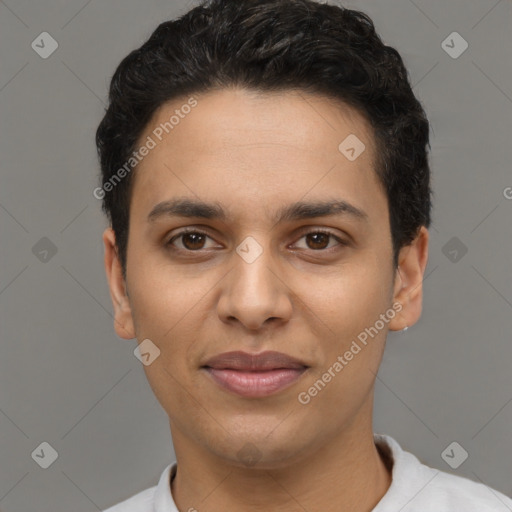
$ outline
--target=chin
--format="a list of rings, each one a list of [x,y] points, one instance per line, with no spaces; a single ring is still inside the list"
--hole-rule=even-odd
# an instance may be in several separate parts
[[[265,423],[266,427],[256,432],[253,422],[250,426],[250,434],[246,431],[228,436],[221,440],[209,440],[210,449],[227,463],[240,468],[248,468],[266,470],[272,470],[284,468],[299,461],[307,451],[307,447],[312,444],[305,439],[298,437],[297,432],[282,430],[278,433],[274,432],[269,436],[276,424],[269,426]]]

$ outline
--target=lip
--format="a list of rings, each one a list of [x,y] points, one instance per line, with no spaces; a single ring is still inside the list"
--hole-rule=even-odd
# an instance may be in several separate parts
[[[272,351],[267,351],[257,354],[253,354],[241,351],[233,351],[219,354],[207,360],[203,365],[215,369],[228,369],[242,371],[260,371],[280,369],[300,369],[308,366],[304,362],[280,352]]]
[[[309,366],[295,358],[279,352],[269,351],[258,354],[252,354],[239,351],[223,353],[209,359],[201,368],[205,370],[219,386],[227,390],[244,397],[260,397],[272,395],[289,387],[301,377]]]

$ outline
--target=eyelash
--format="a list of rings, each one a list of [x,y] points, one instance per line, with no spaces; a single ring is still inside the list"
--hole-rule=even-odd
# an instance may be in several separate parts
[[[165,245],[169,249],[174,252],[180,253],[199,253],[205,249],[201,249],[193,250],[177,248],[173,246],[173,242],[183,236],[189,234],[196,234],[205,236],[211,238],[206,232],[193,228],[186,229],[174,235]],[[324,234],[334,239],[340,247],[348,246],[347,242],[335,235],[330,231],[320,228],[316,228],[312,230],[301,234],[299,240],[310,234]],[[303,250],[308,250],[315,253],[328,252],[332,251],[335,247],[323,249],[300,249]]]

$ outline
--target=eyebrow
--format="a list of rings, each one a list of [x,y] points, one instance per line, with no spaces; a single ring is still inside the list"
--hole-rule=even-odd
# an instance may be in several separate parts
[[[284,207],[279,210],[275,217],[275,222],[280,223],[288,221],[301,220],[320,217],[336,215],[346,215],[358,220],[368,221],[368,214],[361,209],[344,200],[331,200],[329,201],[322,201],[308,202],[300,201]],[[225,211],[219,203],[208,203],[198,200],[194,200],[186,198],[178,198],[159,203],[152,209],[147,218],[148,222],[152,223],[163,217],[170,217],[174,216],[192,218],[200,218],[212,220],[226,220],[228,216]]]

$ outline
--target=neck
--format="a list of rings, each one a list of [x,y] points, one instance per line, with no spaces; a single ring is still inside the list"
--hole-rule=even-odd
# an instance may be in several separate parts
[[[370,422],[366,429],[358,425],[339,433],[313,453],[275,469],[242,468],[205,450],[192,440],[188,439],[175,425],[171,425],[177,460],[177,473],[171,485],[173,498],[179,509],[184,511],[217,512],[232,510],[243,512],[253,512],[273,510],[292,512],[308,510],[364,512],[371,512],[391,485],[391,475],[375,446]]]

